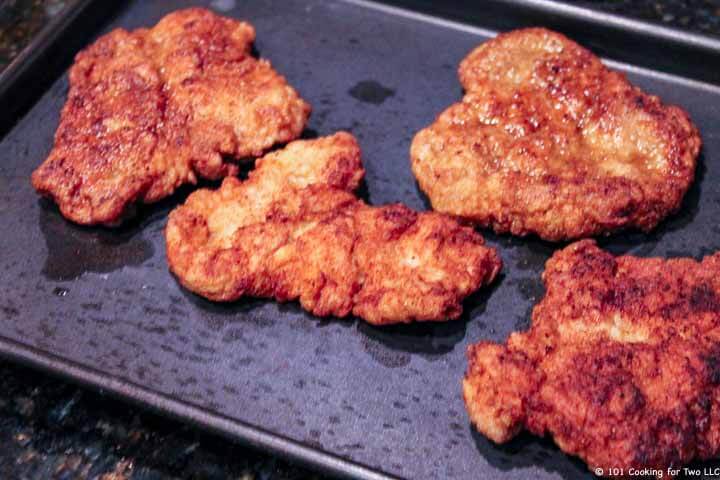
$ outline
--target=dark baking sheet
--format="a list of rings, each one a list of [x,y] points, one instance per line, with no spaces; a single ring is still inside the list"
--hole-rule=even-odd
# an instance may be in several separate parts
[[[68,88],[65,75],[57,80],[0,143],[0,353],[290,457],[308,462],[331,472],[365,478],[401,477],[414,478],[577,478],[590,475],[582,463],[561,453],[550,441],[523,435],[508,445],[497,447],[472,431],[459,393],[467,345],[482,339],[503,340],[511,331],[528,327],[530,310],[542,293],[539,273],[555,245],[485,233],[489,243],[499,248],[506,266],[496,286],[471,298],[461,320],[445,324],[374,328],[355,320],[320,320],[306,315],[295,305],[253,300],[218,306],[184,291],[167,271],[163,235],[167,212],[185,198],[187,190],[158,205],[142,209],[139,219],[119,230],[76,227],[64,221],[51,203],[38,199],[29,184],[29,174],[46,156]],[[257,50],[274,64],[314,107],[307,135],[325,135],[344,128],[358,136],[365,156],[367,199],[374,204],[401,201],[417,209],[428,208],[409,170],[408,150],[412,135],[462,95],[455,68],[468,51],[493,33],[479,28],[362,2],[301,0],[139,1],[128,2],[104,31],[117,26],[129,28],[150,25],[171,10],[192,5],[211,6],[222,13],[250,20],[258,30]],[[719,248],[720,166],[719,87],[639,68],[612,64],[626,70],[634,83],[687,109],[701,129],[705,143],[696,181],[681,211],[651,235],[626,234],[601,241],[610,250],[641,255],[703,255]],[[504,2],[494,2],[491,25],[523,25],[535,14],[536,24],[556,26],[557,19],[522,1],[513,9]],[[704,62],[709,70],[716,52],[698,47],[688,64]],[[602,53],[622,59],[634,45],[630,42],[614,56],[610,46]],[[657,39],[681,49],[695,48],[679,40]],[[586,37],[594,43],[602,26],[595,24]],[[645,55],[643,66],[652,67],[653,55]]]

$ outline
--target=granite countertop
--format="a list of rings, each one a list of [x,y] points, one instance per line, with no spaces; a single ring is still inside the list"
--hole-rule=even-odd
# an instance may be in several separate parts
[[[0,5],[0,70],[4,69],[42,28],[53,18],[72,5],[75,0],[4,0]]]
[[[576,5],[662,24],[676,28],[714,36],[720,36],[720,0],[582,0],[567,2]]]
[[[326,478],[266,454],[241,446],[110,398],[27,368],[0,361],[0,479],[43,479],[160,480],[178,478],[225,479],[287,479]],[[720,0],[582,0],[574,4],[609,12],[627,15],[705,34],[720,35]],[[73,0],[7,0],[0,3],[0,71],[4,68],[46,23],[70,4]]]

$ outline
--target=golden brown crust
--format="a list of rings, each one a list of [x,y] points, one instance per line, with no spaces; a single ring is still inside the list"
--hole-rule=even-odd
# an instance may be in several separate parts
[[[32,175],[32,183],[38,192],[54,199],[65,217],[80,224],[117,224],[133,202],[154,202],[169,195],[181,184],[196,182],[196,175],[214,179],[237,173],[237,166],[224,161],[223,156],[239,158],[259,155],[275,144],[290,141],[299,136],[308,118],[310,107],[265,60],[257,60],[249,54],[256,33],[250,24],[218,16],[207,10],[195,8],[175,12],[165,17],[154,28],[129,31],[118,29],[102,37],[79,54],[70,72],[70,89],[55,138],[55,144],[47,159]]]
[[[656,258],[616,257],[598,248],[592,240],[583,240],[559,251],[548,261],[543,276],[547,295],[533,310],[531,329],[511,334],[506,345],[482,342],[468,349],[469,365],[462,387],[470,418],[480,431],[496,442],[506,442],[524,427],[537,435],[551,434],[563,451],[581,457],[592,468],[637,468],[648,467],[662,469],[716,456],[720,449],[720,258],[719,252],[700,261],[684,258],[667,260]]]
[[[519,235],[534,233],[547,240],[574,239],[634,227],[649,231],[678,207],[693,178],[701,140],[696,128],[682,109],[667,105],[630,84],[622,74],[608,70],[595,55],[560,34],[537,27],[504,33],[474,49],[462,62],[458,74],[467,93],[461,102],[453,105],[414,138],[411,150],[412,167],[421,187],[438,211],[461,216],[498,232]]]
[[[400,204],[377,207],[367,206],[353,194],[363,175],[359,147],[351,134],[341,133],[311,141],[297,141],[260,159],[246,182],[227,177],[218,191],[200,190],[193,193],[184,205],[171,212],[166,231],[167,255],[170,268],[186,288],[211,300],[232,301],[245,296],[271,297],[280,301],[299,300],[303,308],[319,316],[345,316],[351,313],[374,324],[442,320],[459,316],[463,299],[478,288],[492,281],[502,265],[495,250],[485,246],[482,237],[471,229],[442,214],[415,212]]]

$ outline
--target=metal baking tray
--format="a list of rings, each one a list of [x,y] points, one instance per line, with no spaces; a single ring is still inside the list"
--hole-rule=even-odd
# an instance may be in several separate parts
[[[227,305],[213,304],[183,290],[167,271],[163,234],[168,211],[186,198],[188,188],[158,205],[142,208],[138,219],[120,229],[81,228],[64,221],[53,204],[39,199],[29,184],[29,174],[47,155],[67,92],[67,77],[63,72],[0,141],[0,354],[18,360],[337,475],[361,478],[590,478],[584,464],[560,452],[550,440],[523,435],[506,446],[495,446],[471,429],[460,394],[466,346],[481,339],[504,340],[511,331],[528,327],[531,308],[543,293],[539,273],[557,245],[484,233],[490,244],[499,248],[506,266],[495,286],[468,299],[462,319],[443,324],[375,328],[357,320],[316,319],[294,305],[249,299]],[[258,31],[257,49],[315,106],[307,135],[325,135],[346,128],[360,139],[367,171],[365,197],[373,204],[401,201],[416,209],[428,208],[409,169],[408,149],[414,133],[462,95],[455,68],[468,51],[500,29],[533,24],[557,28],[606,57],[641,87],[687,109],[702,131],[705,144],[695,182],[681,211],[650,234],[630,233],[601,240],[609,250],[639,255],[698,256],[720,249],[720,132],[719,41],[539,0],[477,2],[463,10],[457,1],[440,10],[437,2],[372,3],[361,1],[286,0],[280,4],[269,0],[139,1],[124,2],[111,22],[94,26],[96,35],[118,26],[129,28],[151,25],[174,9],[200,4],[252,22]]]

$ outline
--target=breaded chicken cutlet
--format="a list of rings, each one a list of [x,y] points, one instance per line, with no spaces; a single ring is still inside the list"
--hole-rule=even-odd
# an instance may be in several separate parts
[[[547,294],[533,311],[531,329],[511,334],[505,345],[483,342],[468,348],[469,365],[462,387],[470,418],[481,433],[498,443],[507,441],[524,428],[539,436],[550,434],[563,451],[580,457],[593,469],[623,468],[626,476],[631,468],[676,469],[694,459],[708,459],[718,455],[720,448],[720,253],[705,257],[701,262],[687,258],[675,259],[616,257],[598,248],[592,240],[579,241],[556,253],[547,263],[543,278]]]
[[[32,184],[38,192],[53,199],[65,217],[80,224],[117,224],[129,215],[129,207],[138,202],[155,202],[169,195],[182,184],[196,182],[197,177],[216,179],[237,173],[237,166],[224,160],[260,155],[275,144],[299,138],[310,112],[310,107],[270,64],[250,55],[255,32],[251,24],[218,16],[205,9],[193,8],[168,14],[154,28],[131,31],[117,29],[102,37],[78,55],[70,71],[68,100],[63,109],[53,148],[46,160],[32,175]]]
[[[274,298],[280,301],[299,300],[302,307],[315,315],[343,317],[351,313],[373,324],[444,320],[458,317],[462,310],[461,301],[468,295],[494,279],[502,265],[496,250],[485,246],[482,237],[472,229],[438,212],[419,213],[399,204],[376,207],[368,206],[353,194],[364,174],[357,142],[350,134],[341,132],[329,137],[295,142],[260,159],[246,181],[228,177],[216,192],[206,189],[193,192],[184,205],[171,212],[166,230],[167,256],[170,268],[184,286],[195,293],[214,301],[233,301],[245,296]]]
[[[411,147],[412,168],[422,190],[427,194],[435,210],[460,216],[501,233],[534,234],[551,241],[588,237],[630,227],[649,231],[670,213],[676,211],[693,179],[701,141],[698,131],[682,108],[667,105],[630,84],[624,75],[607,69],[595,55],[560,34],[541,28],[531,28],[504,33],[474,49],[461,63],[458,74],[466,93],[462,101],[449,107],[433,124],[416,134]]]

